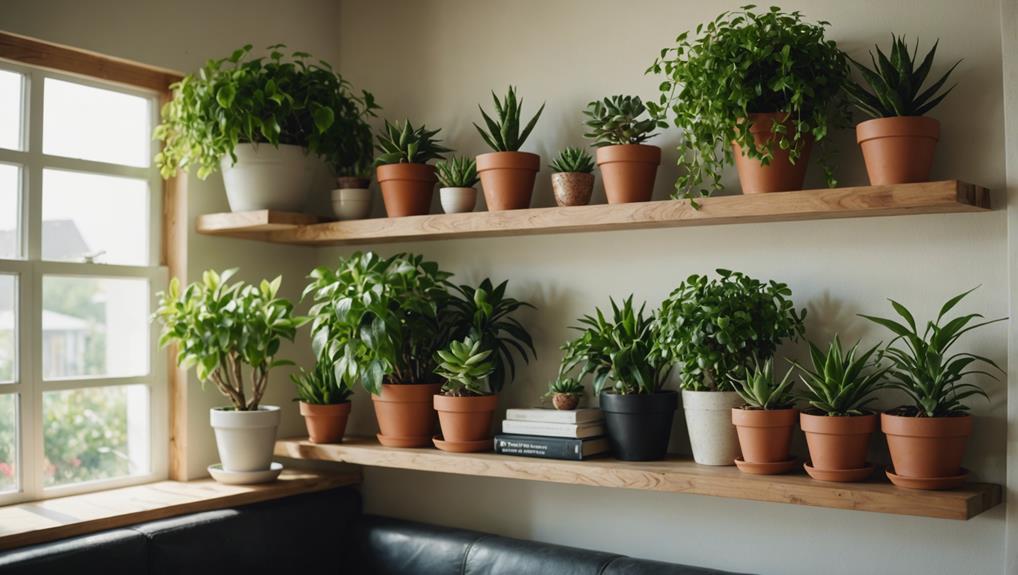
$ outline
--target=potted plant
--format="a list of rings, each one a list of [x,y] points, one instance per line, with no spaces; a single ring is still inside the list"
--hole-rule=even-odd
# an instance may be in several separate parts
[[[279,407],[261,404],[270,369],[292,363],[275,357],[282,340],[293,341],[297,328],[306,323],[307,318],[294,316],[291,302],[276,296],[282,278],[252,286],[243,282],[228,283],[237,270],[228,270],[220,274],[208,269],[203,274],[202,281],[193,283],[182,290],[176,277],[171,281],[166,292],[158,294],[158,305],[154,317],[163,324],[160,345],[176,344],[178,365],[195,368],[198,379],[203,383],[211,381],[230,402],[231,406],[211,408],[210,415],[223,470],[232,476],[231,482],[256,482],[274,478],[278,471],[268,474],[280,416]]]
[[[490,358],[492,350],[482,348],[481,341],[468,336],[464,340],[452,340],[446,348],[437,351],[435,373],[445,379],[440,394],[434,395],[433,404],[438,414],[443,439],[434,438],[434,445],[441,450],[455,452],[471,452],[488,451],[492,449],[492,426],[494,411],[497,406],[497,397],[487,384],[487,380],[494,370],[494,365]]]
[[[380,430],[378,438],[382,445],[394,447],[421,447],[431,445],[435,422],[432,398],[442,387],[434,373],[436,351],[446,346],[451,330],[446,311],[449,299],[447,280],[450,274],[441,270],[436,263],[424,260],[421,256],[401,253],[384,259],[371,252],[358,252],[340,260],[335,268],[321,267],[312,271],[304,296],[312,296],[312,343],[320,351],[319,359],[335,366],[338,379],[350,386],[360,384],[371,394]]]
[[[674,413],[677,407],[677,392],[663,389],[668,369],[667,363],[653,353],[656,331],[652,316],[644,316],[644,305],[636,311],[630,295],[620,306],[611,300],[612,314],[608,317],[599,309],[579,320],[580,337],[563,345],[564,354],[559,374],[564,377],[575,371],[578,381],[589,375],[593,377],[593,389],[599,398],[610,446],[615,456],[621,460],[638,461],[660,460],[666,456]]]
[[[707,465],[732,465],[739,456],[738,438],[731,419],[732,409],[740,406],[742,401],[732,384],[732,377],[741,374],[754,357],[771,357],[780,343],[786,340],[795,340],[803,335],[805,311],[797,312],[791,300],[791,291],[786,284],[770,281],[765,283],[738,272],[718,268],[716,280],[700,275],[691,275],[663,301],[657,317],[658,335],[655,354],[678,366],[683,405],[694,461]]]
[[[936,81],[927,88],[923,88],[933,64],[938,41],[917,65],[918,43],[910,54],[905,38],[892,35],[892,45],[889,58],[876,46],[877,56],[870,53],[872,69],[852,59],[853,64],[859,71],[866,86],[851,82],[846,85],[854,106],[872,119],[859,123],[856,127],[857,140],[862,150],[871,186],[928,181],[932,167],[935,149],[940,133],[939,121],[924,115],[935,107],[953,90],[953,86],[938,94],[950,75],[960,62],[956,62]]]
[[[400,125],[394,125],[385,120],[383,132],[377,137],[376,178],[379,184],[388,217],[397,217],[429,214],[436,180],[435,167],[426,162],[445,158],[442,154],[451,150],[440,145],[434,137],[440,130],[429,130],[423,125],[416,129],[407,119]]]
[[[745,473],[767,475],[784,473],[794,468],[797,462],[790,454],[790,444],[795,423],[798,417],[792,385],[792,369],[788,370],[780,381],[775,381],[773,374],[773,359],[769,358],[761,363],[754,357],[753,365],[744,367],[741,375],[731,377],[737,394],[746,402],[744,406],[733,408],[731,412],[732,423],[736,427],[742,457],[735,460],[737,467]]]
[[[477,196],[475,187],[479,180],[477,174],[475,158],[465,157],[455,157],[447,161],[441,161],[436,164],[438,180],[440,184],[440,201],[444,212],[448,214],[455,213],[470,212],[474,210]]]
[[[836,335],[824,353],[810,341],[809,346],[812,369],[796,364],[804,389],[800,397],[811,406],[800,414],[800,425],[806,437],[811,463],[805,465],[806,472],[815,479],[827,481],[852,482],[865,480],[873,473],[873,467],[866,460],[870,438],[877,425],[877,417],[867,406],[876,399],[874,393],[887,387],[886,375],[890,366],[881,367],[874,357],[880,344],[860,353],[858,342],[847,351],[843,350],[840,340]]]
[[[234,211],[269,209],[300,212],[305,208],[312,181],[312,164],[307,161],[309,154],[330,157],[339,147],[356,148],[360,143],[357,135],[367,128],[366,120],[377,108],[370,94],[355,95],[345,80],[324,62],[314,62],[308,54],[296,51],[288,57],[281,51],[282,45],[271,46],[269,57],[250,58],[251,45],[246,45],[227,58],[209,61],[198,73],[187,76],[172,86],[173,98],[162,108],[161,121],[154,134],[164,144],[154,160],[164,178],[172,177],[179,169],[196,165],[198,178],[204,179],[221,167],[230,208]]]
[[[291,374],[291,379],[296,387],[298,397],[300,413],[304,417],[311,442],[320,444],[342,442],[351,408],[350,398],[352,391],[349,386],[337,377],[335,367],[329,363],[318,361],[312,371],[300,369],[299,373]]]
[[[551,163],[550,167],[553,171],[551,178],[553,193],[558,206],[574,206],[587,205],[591,198],[594,182],[594,177],[592,173],[594,166],[593,158],[586,150],[577,147],[568,147],[561,151],[557,158]]]
[[[355,126],[350,126],[347,134],[335,138],[331,151],[327,156],[328,163],[336,176],[337,188],[331,191],[331,199],[334,215],[341,220],[365,219],[370,215],[372,203],[372,194],[370,190],[370,175],[373,162],[374,138],[370,128],[366,123]],[[375,115],[373,110],[378,108],[369,94],[365,93],[365,97],[371,106],[370,115]]]
[[[644,144],[646,140],[654,136],[653,132],[659,123],[656,119],[645,115],[647,108],[639,97],[616,95],[589,103],[585,112],[589,119],[586,124],[590,130],[585,136],[594,140],[597,159],[609,204],[649,201],[652,197],[657,170],[661,160],[661,147]]]
[[[670,111],[673,124],[684,131],[677,156],[681,174],[676,183],[677,195],[691,199],[720,189],[721,168],[735,161],[743,193],[775,192],[801,189],[812,144],[820,146],[820,159],[830,186],[836,185],[823,150],[832,129],[848,124],[848,109],[843,93],[849,68],[845,57],[833,41],[825,39],[826,22],[807,23],[799,12],[784,13],[777,6],[758,14],[750,5],[741,10],[724,12],[712,21],[697,27],[695,39],[685,31],[677,37],[676,45],[664,50],[648,71],[665,75],[660,101],[647,103],[653,116],[663,120]]]
[[[476,129],[493,152],[479,155],[476,159],[477,167],[489,211],[529,208],[536,176],[540,168],[540,155],[519,151],[536,124],[544,108],[544,103],[521,131],[522,99],[517,99],[515,88],[510,86],[505,97],[500,100],[492,91],[492,96],[496,110],[497,122],[479,106],[487,131],[474,123]]]
[[[583,397],[585,390],[583,383],[578,379],[574,377],[564,376],[557,377],[550,385],[549,390],[544,396],[551,398],[553,407],[557,410],[575,410],[578,406],[580,401]]]
[[[940,489],[956,487],[964,482],[968,474],[961,465],[972,422],[964,399],[977,395],[986,398],[986,394],[978,385],[967,381],[973,375],[991,375],[983,371],[971,369],[973,363],[982,363],[1001,371],[991,359],[965,352],[953,353],[951,349],[961,336],[973,330],[1005,319],[981,321],[981,314],[966,314],[949,319],[945,317],[972,289],[949,299],[941,308],[935,321],[929,321],[921,332],[913,316],[906,307],[891,299],[893,308],[902,321],[866,315],[861,316],[888,329],[896,336],[881,352],[882,357],[890,361],[890,386],[908,395],[912,403],[881,414],[881,428],[886,436],[894,469],[886,472],[892,482],[899,486],[926,489]]]

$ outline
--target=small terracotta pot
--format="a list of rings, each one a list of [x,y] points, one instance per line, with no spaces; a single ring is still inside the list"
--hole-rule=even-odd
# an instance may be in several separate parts
[[[886,435],[895,474],[903,477],[914,478],[934,478],[958,476],[961,472],[961,464],[972,425],[971,416],[967,415],[950,417],[914,417],[893,415],[885,413],[881,415],[881,429]]]
[[[336,177],[337,184],[337,188],[344,189],[362,189],[369,188],[370,184],[370,180],[367,178],[352,177],[346,176]]]
[[[476,156],[477,170],[483,189],[488,211],[498,211],[529,208],[537,173],[540,169],[540,155],[526,152],[493,152]]]
[[[321,405],[299,402],[300,415],[304,416],[311,443],[340,443],[344,435],[351,407],[351,402],[347,401],[342,403]]]
[[[441,383],[434,384],[383,384],[381,395],[372,395],[376,416],[380,430],[378,437],[380,443],[385,446],[396,447],[422,447],[431,445],[436,421],[432,398],[441,391]]]
[[[918,116],[903,116],[868,120],[857,125],[856,129],[857,141],[860,145],[871,185],[888,185],[904,183],[928,181],[932,167],[936,147],[940,133],[940,123],[935,119]]]
[[[384,164],[376,167],[376,179],[378,180],[388,217],[398,217],[429,214],[435,185],[437,179],[434,166],[425,164],[413,163]]]
[[[474,442],[480,442],[491,439],[494,412],[497,406],[498,399],[496,395],[461,397],[441,395],[434,395],[433,400],[433,407],[437,411],[444,442],[452,444]],[[477,449],[484,450],[490,450],[492,446],[489,441]]]
[[[793,408],[773,410],[732,408],[732,422],[737,431],[743,460],[749,463],[776,463],[790,460],[790,445],[793,429],[798,417],[798,410]]]
[[[556,410],[575,410],[579,404],[580,396],[575,394],[561,393],[555,393],[552,397],[552,404]]]
[[[553,192],[557,205],[562,207],[587,205],[590,201],[592,194],[594,182],[594,174],[577,172],[560,172],[551,174]]]
[[[652,197],[657,170],[661,160],[661,149],[656,146],[641,144],[628,144],[599,147],[596,150],[596,162],[600,169],[607,199],[610,204],[641,202],[649,201]]]
[[[800,413],[800,426],[806,437],[812,467],[821,471],[844,470],[859,470],[867,465],[867,456],[870,437],[877,427],[877,418],[875,414],[852,416],[831,416]]]
[[[787,113],[763,113],[750,115],[750,130],[758,150],[768,145],[772,147],[773,157],[767,166],[763,166],[759,160],[743,155],[742,147],[733,141],[735,163],[743,194],[765,193],[798,190],[802,190],[812,144],[812,139],[807,136],[798,159],[794,165],[789,160],[788,150],[781,150],[772,139],[771,129],[775,119],[787,118]],[[784,122],[789,134],[792,130],[794,122],[786,119]]]

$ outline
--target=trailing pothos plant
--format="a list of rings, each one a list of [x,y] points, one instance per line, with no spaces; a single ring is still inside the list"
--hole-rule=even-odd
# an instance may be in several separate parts
[[[481,340],[468,336],[464,340],[452,340],[446,348],[437,351],[435,373],[446,380],[441,389],[444,395],[457,397],[489,395],[493,392],[488,385],[489,376],[494,372],[495,366],[491,358],[492,350],[483,348]]]
[[[849,113],[843,90],[849,74],[847,58],[825,34],[828,22],[807,23],[798,11],[786,13],[776,6],[759,13],[752,4],[735,11],[726,11],[710,22],[698,25],[693,36],[686,31],[677,36],[675,46],[664,48],[647,72],[664,75],[659,100],[646,105],[663,128],[670,112],[673,124],[683,131],[678,160],[680,172],[674,197],[696,198],[719,190],[722,167],[733,163],[732,141],[738,143],[746,155],[766,165],[773,157],[773,146],[788,151],[791,162],[798,161],[808,140],[816,141],[829,186],[837,184],[826,158],[826,142],[832,129],[849,125]],[[791,125],[774,122],[771,142],[757,147],[746,118],[755,113],[786,113]]]
[[[218,390],[231,401],[233,408],[239,411],[257,410],[266,388],[270,369],[293,363],[276,357],[282,340],[293,341],[297,328],[307,322],[309,318],[293,315],[293,304],[277,296],[281,277],[252,286],[243,282],[228,283],[237,270],[231,269],[220,274],[211,270],[205,271],[200,282],[192,283],[182,290],[177,278],[172,279],[167,290],[158,294],[158,307],[153,317],[163,325],[159,346],[176,345],[178,365],[185,368],[194,367],[198,378],[202,383],[212,381]],[[248,366],[250,374],[246,376],[244,366]]]

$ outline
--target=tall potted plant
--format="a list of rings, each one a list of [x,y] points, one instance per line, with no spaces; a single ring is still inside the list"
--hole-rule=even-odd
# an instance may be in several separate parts
[[[578,147],[568,147],[562,150],[549,166],[553,171],[551,178],[553,193],[558,207],[586,205],[590,202],[594,183],[594,177],[592,173],[594,166],[594,160],[587,151]]]
[[[348,123],[336,125],[328,131],[330,136],[325,155],[328,164],[336,177],[337,187],[330,192],[334,215],[341,220],[363,219],[371,215],[372,195],[369,188],[374,156],[374,137],[369,125],[364,121],[354,124]],[[364,92],[363,96],[367,114],[373,117],[378,109],[371,94]]]
[[[657,169],[661,162],[661,147],[644,144],[646,140],[654,136],[653,132],[659,121],[646,114],[647,109],[640,97],[616,95],[589,103],[584,113],[589,118],[586,124],[589,129],[585,136],[593,140],[596,151],[597,164],[600,169],[607,199],[610,204],[648,201],[652,198]]]
[[[436,359],[437,365],[435,373],[445,379],[440,394],[435,395],[433,401],[434,408],[438,414],[443,439],[434,438],[434,445],[441,450],[455,452],[471,452],[488,451],[492,449],[492,426],[494,412],[497,406],[497,397],[488,384],[488,378],[495,370],[494,364],[491,360],[492,350],[483,348],[480,341],[469,336],[462,340],[452,340],[445,349],[438,350]]]
[[[522,99],[517,98],[515,87],[510,86],[504,98],[500,99],[492,92],[492,97],[496,111],[497,121],[479,106],[486,129],[474,124],[484,141],[494,151],[477,156],[476,160],[488,210],[495,211],[526,208],[530,206],[536,175],[540,169],[540,155],[519,151],[534,128],[544,108],[544,103],[521,131]]]
[[[448,214],[470,212],[474,211],[477,196],[475,187],[479,180],[477,174],[475,158],[467,157],[454,157],[447,161],[439,161],[436,165],[438,180],[440,184],[440,202],[444,212]]]
[[[798,415],[792,384],[792,369],[788,370],[780,381],[775,380],[773,374],[773,358],[761,362],[754,358],[753,365],[744,367],[741,375],[732,378],[735,389],[746,405],[733,408],[731,414],[732,422],[737,431],[742,457],[735,460],[737,467],[745,473],[764,475],[780,474],[792,470],[796,465],[796,460],[790,456],[790,444],[794,427]]]
[[[313,370],[309,371],[302,369],[296,374],[291,374],[291,379],[296,387],[300,412],[304,418],[311,443],[340,443],[344,437],[351,406],[350,398],[352,391],[345,381],[337,377],[335,366],[327,362],[317,361]]]
[[[407,119],[401,125],[394,125],[385,120],[383,132],[377,138],[376,174],[388,217],[398,217],[429,214],[436,180],[435,169],[428,161],[444,159],[443,154],[452,150],[440,145],[435,137],[440,130],[429,130],[423,125],[416,129]]]

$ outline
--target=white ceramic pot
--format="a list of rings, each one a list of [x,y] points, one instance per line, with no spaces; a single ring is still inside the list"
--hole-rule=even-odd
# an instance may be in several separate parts
[[[732,465],[741,454],[736,428],[732,423],[731,409],[745,403],[736,392],[693,391],[683,390],[682,395],[683,408],[694,459],[696,463],[715,466]]]
[[[366,218],[370,215],[372,203],[372,195],[370,190],[366,188],[341,188],[331,190],[331,197],[333,212],[336,217],[341,220],[349,220],[362,219]]]
[[[472,187],[447,187],[445,188],[440,188],[440,200],[444,212],[448,214],[455,213],[471,212],[475,209],[477,194],[476,189]]]
[[[221,159],[221,167],[230,209],[235,212],[267,209],[292,212],[300,212],[305,209],[311,187],[314,166],[303,147],[292,145],[281,145],[277,148],[269,144],[239,144],[234,151],[238,161],[234,164],[228,154]]]
[[[217,445],[223,469],[229,472],[267,471],[270,467],[277,430],[280,420],[280,409],[276,406],[262,405],[255,411],[237,411],[230,408],[214,408],[210,410],[210,420],[215,433]]]

